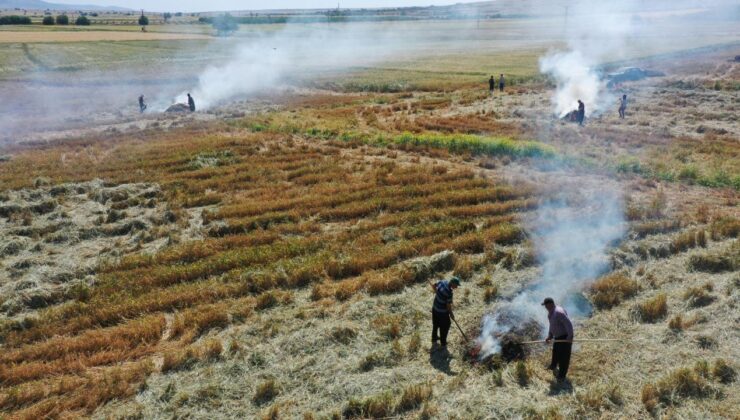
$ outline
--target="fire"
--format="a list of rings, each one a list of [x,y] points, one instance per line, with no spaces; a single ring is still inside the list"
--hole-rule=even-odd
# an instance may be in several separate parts
[[[475,360],[482,362],[498,355],[505,361],[521,360],[527,356],[527,349],[521,343],[525,341],[538,339],[543,334],[543,326],[534,318],[518,311],[511,304],[506,306],[484,316],[484,320],[480,334],[473,347],[469,350],[468,355]]]

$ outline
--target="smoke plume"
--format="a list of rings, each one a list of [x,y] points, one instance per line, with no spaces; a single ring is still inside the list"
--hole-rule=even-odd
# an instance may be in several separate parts
[[[478,340],[481,347],[480,357],[484,358],[499,352],[501,348],[499,337],[526,321],[534,319],[541,323],[544,335],[547,328],[545,322],[546,314],[541,305],[543,297],[551,297],[574,317],[588,315],[590,308],[579,293],[594,280],[609,269],[608,250],[612,244],[623,236],[625,227],[621,197],[618,192],[609,190],[581,190],[564,193],[561,197],[543,204],[538,210],[536,218],[530,222],[529,230],[532,234],[541,267],[541,275],[539,280],[511,300],[498,307],[496,311],[484,317],[481,334]]]
[[[241,97],[272,88],[282,83],[292,84],[306,78],[307,74],[314,76],[325,71],[335,73],[355,67],[369,65],[390,57],[403,48],[408,39],[402,42],[373,26],[361,24],[336,24],[329,27],[314,25],[288,25],[278,32],[259,36],[242,42],[231,59],[221,64],[209,66],[199,77],[198,85],[191,89],[200,109],[207,109],[237,97]],[[186,91],[177,96],[176,101],[184,102]]]
[[[598,111],[604,108],[604,94],[606,90],[606,83],[601,80],[599,75],[594,69],[594,65],[589,58],[585,57],[581,51],[571,51],[565,52],[552,52],[540,60],[540,71],[554,77],[557,82],[557,88],[553,96],[554,112],[560,117],[577,108],[577,100],[582,100],[586,105],[586,114],[590,115],[593,111]]]
[[[565,50],[553,50],[540,59],[540,71],[553,77],[557,85],[553,100],[554,112],[560,117],[577,108],[577,100],[582,100],[586,106],[586,115],[597,114],[611,104],[616,99],[609,95],[597,65],[605,61],[614,61],[624,59],[628,39],[644,29],[641,25],[636,24],[634,13],[638,13],[644,7],[634,1],[626,0],[621,2],[583,1],[571,2],[564,17],[564,30],[567,46]]]
[[[551,11],[556,14],[562,13],[562,31],[566,48],[554,49],[541,58],[539,65],[541,73],[552,76],[558,86],[553,98],[553,111],[561,117],[577,108],[577,100],[581,99],[586,104],[586,115],[598,114],[616,103],[616,97],[607,90],[599,67],[605,63],[616,63],[627,59],[653,54],[658,51],[685,49],[702,37],[703,25],[739,19],[737,4],[727,0],[657,0],[648,2],[640,0],[624,0],[617,2],[598,0],[568,0],[553,3]]]

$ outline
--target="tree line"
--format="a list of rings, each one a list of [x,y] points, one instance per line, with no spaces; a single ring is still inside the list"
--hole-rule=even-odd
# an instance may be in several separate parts
[[[30,17],[24,16],[11,15],[9,16],[0,16],[0,25],[31,25],[33,23]],[[64,14],[55,17],[48,15],[43,18],[42,23],[44,25],[70,25],[70,20],[68,16]],[[90,19],[85,16],[78,16],[75,20],[74,24],[80,26],[89,26],[91,23]]]

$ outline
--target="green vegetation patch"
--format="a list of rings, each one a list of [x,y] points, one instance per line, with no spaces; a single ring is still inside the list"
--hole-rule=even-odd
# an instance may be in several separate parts
[[[536,141],[519,141],[503,137],[486,137],[471,135],[417,134],[405,133],[390,140],[397,145],[426,146],[446,149],[454,153],[469,152],[474,154],[503,155],[518,157],[540,157],[551,158],[556,156],[555,148]]]
[[[545,158],[554,158],[558,156],[556,150],[551,146],[535,141],[520,141],[505,137],[489,137],[473,135],[451,134],[419,134],[405,133],[393,136],[389,136],[381,134],[374,137],[351,133],[345,133],[338,136],[340,140],[348,142],[357,141],[368,144],[382,146],[395,145],[404,148],[413,148],[428,147],[448,150],[453,153],[469,153],[477,155],[508,156],[520,158],[530,157]],[[330,138],[327,132],[316,132],[310,130],[306,133],[309,137]]]

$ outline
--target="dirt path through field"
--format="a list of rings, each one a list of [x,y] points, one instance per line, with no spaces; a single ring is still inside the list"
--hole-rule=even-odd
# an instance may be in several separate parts
[[[53,43],[113,41],[141,41],[164,40],[203,39],[207,39],[211,38],[210,36],[190,33],[166,33],[144,32],[122,31],[84,31],[66,32],[56,31],[38,32],[16,31],[6,31],[0,32],[0,43]]]

